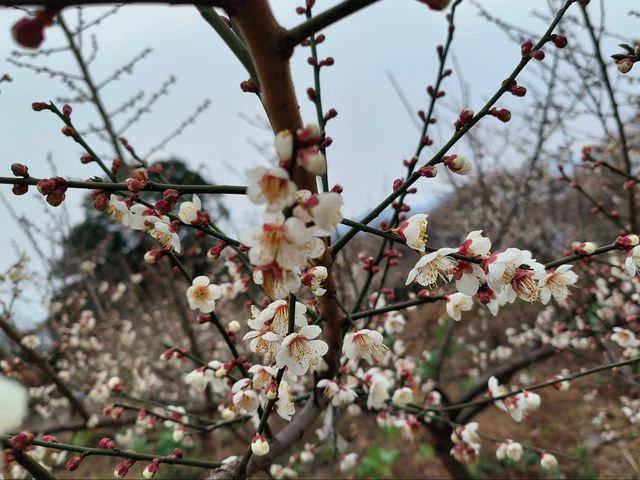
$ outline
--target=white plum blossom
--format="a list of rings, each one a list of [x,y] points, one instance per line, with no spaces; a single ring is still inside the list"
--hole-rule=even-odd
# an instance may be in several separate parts
[[[262,356],[266,362],[270,362],[274,360],[279,351],[282,340],[281,336],[268,329],[261,330],[253,330],[245,334],[243,338],[244,341],[250,340],[250,350],[255,353]]]
[[[375,374],[369,386],[369,394],[367,400],[367,408],[372,409],[381,409],[386,406],[386,402],[389,398],[389,390],[392,386],[390,381],[382,374]]]
[[[265,222],[262,227],[252,227],[242,233],[240,239],[242,243],[249,247],[249,258],[252,265],[263,266],[276,262],[281,268],[299,273],[306,265],[309,259],[319,258],[324,252],[325,248],[324,242],[318,238],[313,236],[311,231],[299,218],[291,217],[286,219],[282,213],[265,215]]]
[[[507,459],[517,462],[521,460],[523,453],[523,448],[521,444],[508,439],[506,440],[508,441],[500,443],[496,451],[496,456],[498,460],[502,460]]]
[[[410,403],[413,403],[414,399],[413,390],[408,387],[403,387],[395,390],[392,397],[392,401],[395,405],[404,406]]]
[[[294,399],[289,387],[288,382],[283,379],[278,387],[278,394],[275,406],[278,414],[281,418],[289,422],[295,413],[295,408]]]
[[[477,230],[469,233],[462,244],[460,246],[458,250],[460,255],[484,257],[490,253],[491,245],[490,239],[482,235],[483,231],[481,230]]]
[[[554,470],[558,468],[558,462],[555,456],[549,453],[544,452],[542,456],[541,455],[540,466],[545,470]]]
[[[539,299],[540,293],[539,281],[547,275],[543,265],[532,259],[530,251],[523,251],[516,248],[509,248],[493,257],[488,266],[487,281],[492,290],[498,295],[504,292],[508,301],[512,303],[518,297],[529,302],[533,302]]]
[[[558,303],[563,304],[569,295],[569,287],[574,285],[577,282],[578,278],[577,274],[571,270],[572,265],[561,265],[554,271],[549,273],[543,278],[539,279],[540,295],[541,302],[546,305],[548,303],[552,296]]]
[[[628,251],[626,260],[625,261],[625,266],[628,272],[632,277],[637,275],[640,271],[640,245],[639,245]]]
[[[28,412],[28,405],[29,399],[27,391],[20,383],[0,375],[0,392],[3,392],[0,396],[0,435],[6,434],[18,428]],[[2,466],[2,461],[0,456],[0,469]]]
[[[403,331],[406,324],[406,320],[402,314],[396,311],[384,313],[384,329],[386,333],[390,335],[393,334],[400,333]]]
[[[41,341],[39,337],[36,335],[26,335],[20,340],[20,344],[26,348],[32,350],[36,349],[41,345]]]
[[[214,311],[215,307],[215,302],[221,297],[223,292],[221,287],[210,283],[210,279],[205,276],[198,276],[193,279],[192,284],[186,291],[189,307],[194,310],[199,310],[204,313],[210,313]]]
[[[256,309],[252,309],[253,318],[248,321],[248,325],[255,330],[269,329],[284,338],[288,333],[289,313],[289,301],[280,299],[271,303],[260,312]],[[296,302],[294,313],[294,325],[299,328],[303,327],[307,325],[307,320],[305,315],[307,311],[307,307],[302,302]]]
[[[249,368],[248,372],[252,375],[252,383],[254,388],[258,389],[262,389],[270,384],[276,378],[277,372],[274,367],[255,364]]]
[[[621,348],[629,348],[638,347],[640,342],[639,342],[634,333],[630,330],[619,327],[613,327],[614,334],[611,334],[611,340],[618,344]]]
[[[309,269],[301,276],[301,283],[308,286],[313,295],[318,296],[322,296],[326,293],[326,289],[322,287],[323,283],[328,277],[328,272],[326,267],[322,266],[317,266]]]
[[[165,251],[169,251],[173,250],[177,253],[181,253],[181,247],[180,238],[176,230],[167,217],[160,218],[155,216],[145,216],[145,221],[153,225],[149,232],[149,233]]]
[[[434,287],[439,280],[448,281],[452,278],[452,271],[456,266],[456,260],[446,255],[457,252],[457,249],[451,248],[441,248],[434,252],[423,255],[418,261],[414,267],[409,273],[405,284],[408,285],[415,280],[419,284],[428,288]]]
[[[291,130],[284,130],[277,133],[275,140],[276,153],[279,159],[285,161],[290,160],[293,154],[293,136]]]
[[[200,222],[202,217],[201,210],[201,202],[198,196],[194,194],[192,197],[192,201],[188,201],[182,202],[179,209],[178,216],[182,222],[188,225],[196,224]]]
[[[300,329],[299,333],[293,333],[285,337],[276,358],[276,364],[278,368],[288,367],[291,373],[297,376],[303,375],[313,366],[317,365],[322,357],[328,352],[328,346],[324,341],[315,339],[321,334],[322,330],[318,325],[307,325]]]
[[[320,151],[319,146],[316,145],[305,148],[299,149],[297,153],[297,165],[301,166],[311,174],[320,176],[326,174],[326,160],[324,154]]]
[[[247,175],[249,180],[249,184],[247,190],[247,195],[250,201],[256,204],[267,204],[266,208],[268,212],[277,212],[291,206],[295,202],[297,186],[291,181],[288,172],[284,169],[279,167],[269,169],[262,167],[258,167],[249,171]]]
[[[470,423],[456,428],[451,435],[451,440],[453,444],[450,454],[458,461],[464,464],[469,465],[476,463],[479,457],[480,449],[481,448],[479,435],[477,431],[479,426],[477,422],[472,422]]]
[[[273,299],[283,299],[291,293],[297,293],[301,285],[301,281],[300,276],[293,271],[284,269],[275,262],[268,265],[259,267],[254,270],[252,277],[255,284],[261,286],[266,294]]]
[[[531,412],[537,410],[541,404],[541,400],[540,396],[532,392],[524,391],[514,395],[503,399],[495,400],[494,403],[497,407],[505,412],[509,413],[514,421],[519,422]],[[489,398],[499,397],[509,393],[509,390],[504,386],[499,384],[497,378],[492,376],[488,382],[488,390]]]
[[[259,398],[257,392],[251,388],[251,380],[244,378],[237,381],[232,387],[232,402],[241,413],[246,414],[252,414],[256,412],[260,404]]]
[[[357,360],[361,358],[371,364],[382,361],[388,352],[388,348],[383,343],[383,335],[378,331],[366,329],[362,329],[354,332],[350,332],[345,335],[343,344],[342,353],[350,360]]]
[[[189,385],[196,390],[200,391],[204,391],[209,382],[208,376],[213,376],[211,372],[201,367],[193,370],[186,375],[184,381]]]
[[[357,397],[357,393],[353,387],[349,385],[341,385],[336,380],[322,379],[317,383],[317,388],[323,389],[323,396],[328,399],[330,399],[333,406],[340,407],[353,404]]]
[[[107,207],[107,211],[115,221],[135,230],[143,230],[145,227],[145,218],[143,212],[148,208],[141,204],[135,204],[130,207],[127,202],[116,195],[112,194],[109,199],[109,203]]]
[[[358,459],[358,454],[353,452],[345,455],[342,459],[340,463],[340,470],[341,472],[345,472],[349,470],[354,467]]]
[[[447,296],[446,303],[446,311],[450,317],[457,321],[461,320],[462,312],[471,310],[473,306],[473,301],[471,297],[459,292],[457,292]]]
[[[320,237],[331,235],[335,228],[343,220],[342,209],[343,202],[341,195],[336,192],[328,192],[313,194],[307,190],[299,190],[296,195],[298,204],[293,211],[293,215],[306,223],[310,222],[314,222],[313,234]]]
[[[427,222],[428,214],[417,214],[410,217],[406,220],[402,222],[396,231],[397,235],[404,240],[407,246],[424,254],[426,244],[428,239],[427,230],[428,220]]]

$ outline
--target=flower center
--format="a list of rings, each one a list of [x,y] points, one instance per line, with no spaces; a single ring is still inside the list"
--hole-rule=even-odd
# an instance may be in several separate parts
[[[265,196],[270,203],[274,203],[282,197],[287,185],[288,181],[284,179],[269,175],[264,175],[260,180],[260,186]]]
[[[164,250],[170,251],[172,248],[172,235],[169,233],[163,232],[156,229],[151,231],[151,235],[158,243]]]
[[[198,286],[193,290],[193,294],[192,294],[194,298],[200,301],[204,301],[209,299],[210,297],[210,292],[208,287],[203,285],[199,286]]]
[[[539,297],[540,291],[538,284],[533,278],[533,272],[531,271],[518,268],[515,273],[511,282],[512,288],[519,296],[527,301],[532,302],[536,301]]]
[[[296,336],[289,344],[288,348],[290,356],[298,363],[299,363],[304,359],[311,356],[313,354],[313,350],[310,345],[307,338],[300,336]]]

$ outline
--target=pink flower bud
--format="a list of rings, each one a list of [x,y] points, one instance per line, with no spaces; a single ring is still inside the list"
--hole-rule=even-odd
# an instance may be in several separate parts
[[[101,192],[101,194],[94,197],[93,201],[93,205],[96,210],[101,211],[106,211],[109,205],[109,197],[108,195]]]
[[[260,90],[259,87],[254,81],[250,80],[245,80],[240,83],[240,87],[243,92],[248,93],[259,93]]]
[[[94,159],[92,156],[88,154],[85,154],[80,157],[80,160],[82,164],[86,164],[90,163],[94,161]]]
[[[54,207],[56,207],[62,204],[66,197],[65,189],[57,188],[47,195],[46,198],[47,203]]]
[[[37,182],[36,186],[38,190],[41,194],[46,195],[50,193],[54,190],[55,186],[55,181],[52,179],[42,179]]]
[[[79,455],[78,455],[71,458],[67,461],[66,467],[68,471],[74,471],[79,467],[83,457]]]
[[[562,35],[557,35],[555,34],[551,36],[552,41],[557,48],[564,48],[567,46],[568,42],[568,38]]]
[[[11,170],[14,176],[29,178],[28,168],[26,165],[18,163],[13,163],[11,166]]]
[[[107,437],[103,437],[98,443],[99,448],[106,449],[113,449],[117,448],[117,446],[116,442],[112,439]]]
[[[12,35],[15,41],[22,47],[34,49],[38,48],[44,40],[44,29],[52,24],[53,17],[59,12],[60,7],[48,7],[37,12],[34,18],[24,18],[15,23],[12,28]]]
[[[66,104],[64,105],[63,106],[62,111],[63,115],[67,116],[68,117],[70,116],[72,112],[72,108],[70,105]]]
[[[142,474],[145,479],[149,479],[153,477],[157,472],[159,467],[159,464],[157,460],[154,460],[153,462],[147,465],[143,471],[143,474]]]
[[[31,445],[33,441],[34,437],[32,432],[28,431],[22,431],[10,439],[12,446],[16,451],[23,452],[27,450]]]
[[[33,102],[32,105],[32,109],[35,111],[50,110],[50,105],[44,102]]]
[[[537,50],[532,53],[532,57],[536,60],[540,61],[544,59],[545,58],[545,54],[544,51],[540,50]]]
[[[28,190],[29,185],[25,184],[14,184],[12,188],[12,192],[13,194],[18,196],[26,194]]]
[[[511,117],[511,113],[509,110],[505,109],[500,109],[492,108],[489,112],[489,114],[497,118],[501,121],[506,123],[506,122],[510,121]]]
[[[172,206],[170,202],[163,198],[159,200],[155,203],[154,207],[157,212],[162,215],[166,215],[171,212],[172,208]]]
[[[128,462],[122,462],[118,464],[117,464],[114,471],[114,476],[118,478],[123,478],[128,472],[130,467]]]
[[[174,189],[168,189],[164,191],[163,192],[163,198],[172,203],[176,203],[179,198],[180,195],[178,191]]]
[[[627,234],[629,235],[620,236],[616,238],[615,243],[616,246],[621,249],[628,249],[636,246],[640,243],[640,239],[637,235],[633,234]]]
[[[433,10],[440,11],[446,8],[450,2],[450,0],[419,0],[420,3],[423,3],[430,7],[429,8]]]
[[[435,166],[427,165],[422,167],[417,171],[420,175],[428,178],[432,178],[436,176],[437,174],[437,170]]]
[[[531,40],[527,40],[521,44],[521,51],[522,55],[526,55],[530,53],[532,51],[533,47],[533,43]]]
[[[447,168],[453,172],[462,175],[468,174],[471,169],[471,165],[464,157],[457,155],[452,155],[443,157],[443,162]]]
[[[74,128],[68,125],[65,125],[61,130],[62,133],[66,136],[71,137],[75,137],[77,134]]]
[[[151,264],[155,264],[165,253],[164,249],[156,248],[145,253],[144,258],[144,262]]]
[[[119,158],[115,158],[112,162],[111,171],[114,176],[118,173],[124,164],[123,160]]]
[[[597,247],[594,243],[590,242],[580,242],[578,243],[574,243],[572,246],[573,251],[578,254],[583,255],[592,255],[595,251]]]
[[[125,180],[128,190],[134,193],[137,193],[143,189],[144,187],[141,181],[137,179],[133,178],[129,178]]]

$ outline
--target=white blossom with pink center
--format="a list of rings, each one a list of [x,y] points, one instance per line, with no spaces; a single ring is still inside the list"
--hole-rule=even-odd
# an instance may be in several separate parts
[[[262,167],[258,167],[249,171],[247,175],[249,180],[249,184],[247,190],[247,196],[254,204],[267,204],[266,208],[268,212],[277,212],[293,205],[295,201],[297,188],[294,182],[290,180],[289,174],[285,169],[278,167],[269,169]]]
[[[312,367],[317,365],[322,357],[328,352],[328,345],[324,341],[316,339],[322,332],[320,327],[316,325],[308,325],[300,329],[299,333],[293,333],[284,338],[281,348],[276,357],[276,364],[278,368],[287,367],[291,373],[297,376],[303,375]]]

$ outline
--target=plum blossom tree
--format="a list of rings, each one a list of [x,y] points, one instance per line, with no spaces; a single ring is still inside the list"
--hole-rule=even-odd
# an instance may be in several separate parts
[[[95,163],[104,174],[85,181],[34,176],[26,164],[14,163],[1,181],[22,196],[33,186],[52,208],[63,206],[71,190],[90,190],[93,207],[120,228],[133,231],[148,245],[142,267],[114,286],[92,281],[97,264],[86,260],[78,270],[85,289],[51,307],[55,349],[44,349],[38,334],[21,332],[13,323],[13,301],[1,305],[0,328],[13,346],[1,355],[3,375],[24,379],[28,364],[41,373],[43,387],[31,388],[32,415],[50,419],[69,409],[80,421],[43,426],[27,419],[22,433],[7,417],[23,418],[28,400],[14,382],[0,377],[0,434],[13,477],[26,471],[36,478],[53,478],[62,462],[68,471],[83,469],[97,456],[120,458],[113,475],[121,479],[137,465],[146,479],[171,466],[197,468],[212,478],[246,478],[264,470],[277,479],[306,474],[323,449],[338,460],[340,472],[351,472],[360,457],[343,438],[341,419],[374,416],[381,429],[396,429],[408,442],[428,434],[434,451],[451,477],[464,479],[481,458],[485,444],[493,445],[497,461],[518,465],[528,453],[543,472],[554,472],[575,458],[567,452],[485,433],[480,413],[495,405],[503,422],[523,423],[539,414],[549,386],[565,393],[580,378],[603,374],[614,375],[627,385],[637,386],[640,355],[635,322],[640,311],[639,242],[634,188],[638,180],[631,157],[637,148],[629,140],[585,0],[562,0],[537,39],[522,39],[513,70],[477,112],[464,105],[451,127],[451,136],[426,160],[436,106],[444,95],[457,10],[463,1],[423,1],[434,16],[445,9],[446,41],[437,50],[439,64],[425,110],[421,110],[419,142],[387,196],[357,221],[343,217],[342,185],[329,186],[331,139],[326,130],[338,111],[324,108],[320,76],[335,59],[319,57],[318,48],[326,36],[319,32],[377,1],[346,0],[316,15],[314,0],[296,8],[304,21],[287,30],[278,23],[267,0],[208,0],[196,7],[248,73],[240,88],[260,100],[273,134],[272,164],[248,171],[246,186],[170,182],[163,168],[138,155],[127,139],[119,138],[75,42],[82,31],[69,29],[64,17],[73,6],[106,3],[100,0],[38,2],[15,0],[10,4],[36,7],[11,30],[16,43],[27,49],[44,48],[47,29],[62,28],[104,125],[99,129],[117,157],[109,165],[91,146],[69,103],[33,102],[32,110],[54,115],[62,124],[62,133],[83,148],[81,164]],[[611,223],[606,229],[594,225],[589,232],[608,242],[600,246],[575,236],[587,229],[560,232],[547,243],[547,231],[532,239],[525,227],[534,219],[517,211],[549,199],[537,193],[556,181],[538,161],[547,138],[553,90],[560,60],[580,70],[563,29],[576,28],[569,11],[580,12],[612,111],[615,136],[599,103],[596,108],[612,146],[581,148],[582,162],[559,165],[564,200],[576,194],[590,203],[590,213]],[[546,56],[554,57],[537,145],[523,175],[495,175],[491,186],[482,183],[490,174],[468,184],[475,201],[500,204],[486,225],[460,225],[454,217],[439,231],[438,212],[409,214],[408,197],[448,174],[453,185],[483,166],[454,151],[488,122],[508,123],[513,114],[501,105],[505,96],[524,97],[528,90],[516,80],[534,64],[545,65]],[[260,216],[236,238],[227,234],[203,197],[246,195]],[[293,50],[307,47],[315,84],[306,91],[318,114],[313,124],[302,121],[289,63]],[[544,377],[543,381],[509,385],[514,375],[551,357],[562,358],[583,354],[594,363]],[[624,182],[624,190],[608,203],[596,199],[578,178],[581,166]],[[473,357],[464,389],[447,380],[447,369],[463,369],[452,352],[462,325],[470,338],[459,337]],[[418,308],[445,326],[430,350],[415,344],[426,332],[418,332],[411,314]],[[130,447],[133,436],[151,439],[161,427],[171,432],[172,449],[148,453]],[[86,430],[96,433],[111,430],[93,446],[62,441],[50,434]],[[11,286],[12,300],[19,298],[25,265],[17,264],[1,278]],[[630,73],[639,48],[623,47],[627,53],[613,55],[619,73]],[[210,442],[227,430],[240,437],[223,458]],[[639,400],[623,397],[625,419],[638,424]],[[365,240],[379,243],[376,254],[357,254],[352,245]],[[116,306],[125,301],[136,317],[123,318]],[[50,451],[75,453],[69,460],[47,457]],[[481,330],[490,331],[489,340],[468,340]],[[510,202],[496,200],[496,192],[516,195]],[[83,368],[95,355],[95,369]],[[196,241],[186,242],[186,232],[194,233]],[[585,45],[573,51],[584,58]]]

